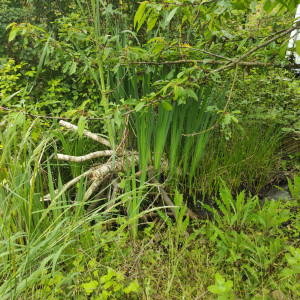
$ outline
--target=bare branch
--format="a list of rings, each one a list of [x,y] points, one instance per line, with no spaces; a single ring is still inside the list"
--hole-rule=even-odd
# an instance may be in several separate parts
[[[95,179],[94,181],[88,190],[85,195],[85,200],[86,200],[90,197],[93,192],[99,185],[108,174],[114,171],[118,172],[119,171],[120,171],[127,166],[126,165],[123,158],[120,158],[113,163],[113,161],[91,169],[87,171],[65,184],[61,190],[60,192],[57,188],[54,192],[55,196],[55,197],[59,197],[61,195],[68,189],[80,181],[82,177],[85,177],[90,176]],[[52,195],[48,194],[41,198],[41,201],[49,201],[51,200],[51,196]],[[138,164],[139,160],[139,158],[138,153],[134,155],[135,164]],[[131,156],[128,156],[128,160],[131,165]]]
[[[84,195],[84,201],[86,201],[91,197],[93,193],[99,186],[102,182],[105,177],[110,173],[115,171],[116,172],[120,171],[126,168],[126,163],[124,160],[124,158],[120,158],[113,163],[113,161],[105,164],[95,170],[92,175],[95,179],[96,178]],[[134,163],[138,165],[139,159],[139,158],[138,154],[134,154]],[[131,164],[132,156],[128,156],[128,162],[130,166]]]
[[[57,154],[57,158],[60,160],[72,162],[81,162],[89,160],[100,157],[112,156],[114,153],[114,151],[112,150],[105,150],[101,151],[97,151],[83,156],[72,156],[61,154]]]
[[[94,140],[106,146],[111,148],[110,142],[106,139],[99,136],[87,130],[84,130],[83,134],[89,138]],[[59,121],[59,125],[60,125],[66,128],[71,130],[72,131],[77,131],[78,129],[78,127],[77,126],[65,121],[61,120]]]
[[[62,194],[68,189],[80,181],[82,177],[86,177],[92,174],[96,171],[97,168],[92,168],[75,178],[70,181],[64,185],[61,191],[60,192],[57,188],[54,192],[54,195],[58,196],[58,194]],[[41,201],[51,201],[51,197],[50,193],[41,198]]]

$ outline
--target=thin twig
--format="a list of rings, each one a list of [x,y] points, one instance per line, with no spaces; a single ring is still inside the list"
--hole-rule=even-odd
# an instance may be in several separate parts
[[[242,65],[243,62],[241,61],[243,60],[261,48],[266,47],[266,46],[282,37],[283,37],[299,27],[300,26],[300,22],[299,22],[294,25],[280,34],[279,34],[260,45],[259,45],[248,51],[248,52],[241,56],[237,59],[226,65],[212,71],[210,74],[213,73],[224,71],[224,70],[234,66],[237,64]]]
[[[188,46],[174,46],[172,47],[179,48],[183,48],[195,51],[204,53],[215,57],[229,61],[233,61],[233,59],[225,57],[221,55],[216,54],[206,50],[196,48]]]
[[[189,134],[182,134],[182,136],[192,137],[193,136],[199,135],[214,129],[214,128],[218,127],[218,120],[216,123],[211,126],[211,127],[203,131],[199,132],[197,132]]]
[[[234,87],[236,80],[238,68],[239,64],[236,64],[236,67],[233,81],[230,92],[228,99],[224,108],[223,113],[226,113],[227,108],[231,100]]]

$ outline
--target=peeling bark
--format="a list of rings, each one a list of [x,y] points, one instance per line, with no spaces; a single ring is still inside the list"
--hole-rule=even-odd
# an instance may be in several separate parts
[[[101,144],[102,144],[110,148],[111,148],[110,142],[106,139],[99,136],[87,130],[85,130],[84,129],[83,134],[89,138],[94,140]],[[59,121],[59,125],[60,125],[72,131],[77,131],[78,129],[78,127],[77,126],[65,121],[61,120]]]
[[[83,156],[72,156],[61,154],[57,154],[57,158],[60,160],[72,162],[81,162],[89,160],[100,157],[107,157],[105,156],[111,157],[114,153],[114,151],[112,150],[105,150],[101,151],[97,151]]]

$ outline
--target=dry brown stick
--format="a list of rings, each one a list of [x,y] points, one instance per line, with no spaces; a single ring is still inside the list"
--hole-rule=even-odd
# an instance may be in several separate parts
[[[87,130],[85,130],[84,129],[83,134],[89,138],[94,140],[110,148],[111,148],[110,142],[106,139],[99,136]],[[77,126],[65,121],[61,120],[59,121],[59,125],[60,125],[64,127],[73,131],[77,131],[78,129],[78,127]]]

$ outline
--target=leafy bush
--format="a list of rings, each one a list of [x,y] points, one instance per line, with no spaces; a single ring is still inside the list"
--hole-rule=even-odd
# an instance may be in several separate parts
[[[3,0],[0,4],[0,57],[15,57],[17,53],[15,47],[16,45],[12,46],[12,45],[7,43],[9,33],[6,29],[8,25],[14,22],[18,23],[25,22],[31,22],[33,14],[33,10],[29,8],[21,7],[18,5],[9,5],[10,1]],[[23,53],[18,53],[19,59],[21,54]],[[24,53],[24,49],[22,52]]]

